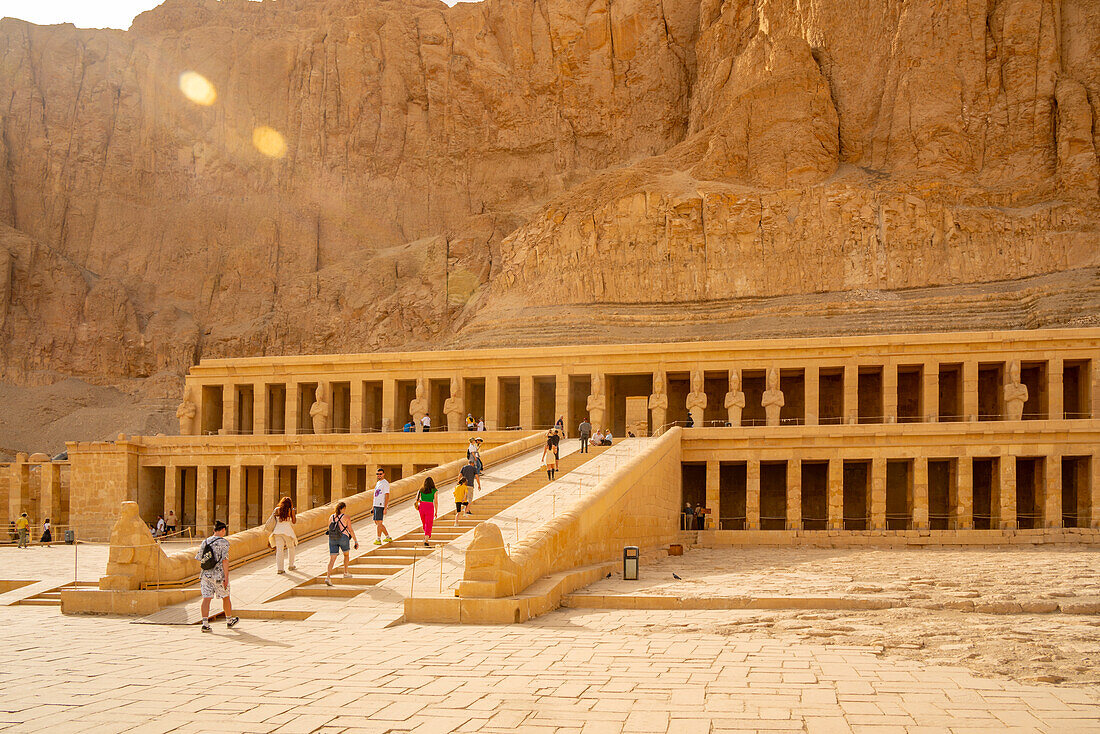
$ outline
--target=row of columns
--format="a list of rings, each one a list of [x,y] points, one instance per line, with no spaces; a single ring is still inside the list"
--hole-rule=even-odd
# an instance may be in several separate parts
[[[10,520],[17,519],[24,511],[36,524],[49,517],[55,525],[63,524],[67,518],[63,518],[62,489],[62,463],[49,461],[28,461],[25,454],[20,454],[8,468],[8,502],[7,513]],[[37,493],[32,475],[37,467]]]
[[[1063,524],[1061,456],[1046,457],[1043,488],[1035,487],[1041,527],[1058,529]],[[995,494],[997,505],[993,508],[999,529],[1015,529],[1017,525],[1017,487],[1016,456],[1001,456],[999,462],[999,488]],[[950,499],[952,529],[973,529],[973,462],[968,456],[957,460],[954,491]],[[869,530],[886,530],[886,458],[871,458],[867,497]],[[928,457],[912,458],[911,528],[919,530],[929,529],[929,502]],[[843,530],[843,459],[829,459],[827,471],[827,529]],[[801,459],[786,459],[786,529],[802,529]],[[760,530],[761,460],[746,460],[746,530]],[[706,505],[715,521],[715,529],[721,516],[720,461],[707,461],[706,466]],[[1093,457],[1089,482],[1091,517],[1079,520],[1081,526],[1100,527],[1100,457]]]

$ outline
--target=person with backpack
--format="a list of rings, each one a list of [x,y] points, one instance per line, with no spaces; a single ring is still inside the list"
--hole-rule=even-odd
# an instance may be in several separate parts
[[[437,512],[436,505],[437,490],[433,479],[429,476],[425,478],[422,488],[418,491],[415,505],[421,516],[423,531],[425,536],[424,545],[429,548],[434,520]]]
[[[330,557],[324,583],[328,586],[333,586],[331,579],[331,574],[339,553],[343,551],[343,577],[347,578],[351,576],[348,567],[351,543],[354,542],[354,548],[359,549],[358,541],[347,515],[343,512],[347,504],[342,501],[337,504],[334,514],[330,516],[328,531],[329,553]]]
[[[227,533],[227,525],[219,520],[214,523],[214,534],[205,540],[199,548],[196,558],[200,564],[200,572],[199,576],[201,596],[202,632],[212,632],[209,622],[211,600],[216,597],[222,599],[224,613],[227,623],[227,628],[232,628],[239,622],[239,618],[232,615],[229,580],[229,542],[226,537]]]

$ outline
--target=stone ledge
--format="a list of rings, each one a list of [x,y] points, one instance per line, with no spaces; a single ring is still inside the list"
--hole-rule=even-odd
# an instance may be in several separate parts
[[[133,616],[154,614],[164,607],[184,602],[199,596],[199,589],[186,589],[155,591],[126,591],[90,589],[70,589],[66,588],[61,590],[61,610],[63,614],[103,614]]]

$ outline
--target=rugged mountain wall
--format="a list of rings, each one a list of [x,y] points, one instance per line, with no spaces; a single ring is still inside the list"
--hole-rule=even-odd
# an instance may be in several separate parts
[[[26,385],[70,374],[101,383],[183,371],[200,356],[365,350],[462,342],[492,343],[494,315],[538,319],[552,307],[642,303],[707,319],[703,305],[737,299],[988,283],[1100,267],[1100,6],[1090,0],[496,0],[448,7],[432,0],[169,0],[122,33],[0,22],[0,380]],[[196,71],[214,86],[213,104],[197,104],[181,95],[179,78]],[[253,143],[257,127],[278,132],[275,156],[264,156]],[[820,331],[846,329],[841,317]]]

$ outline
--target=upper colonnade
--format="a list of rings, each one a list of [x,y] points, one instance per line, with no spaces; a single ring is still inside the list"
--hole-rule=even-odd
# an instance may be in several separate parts
[[[484,420],[487,430],[550,428],[561,417],[570,436],[583,418],[616,434],[652,432],[672,422],[702,426],[829,425],[880,423],[1087,419],[1100,415],[1100,329],[1037,330],[597,346],[511,348],[202,360],[189,374],[178,414],[182,435],[356,433],[395,431],[427,414],[433,431],[465,429],[467,415]]]

